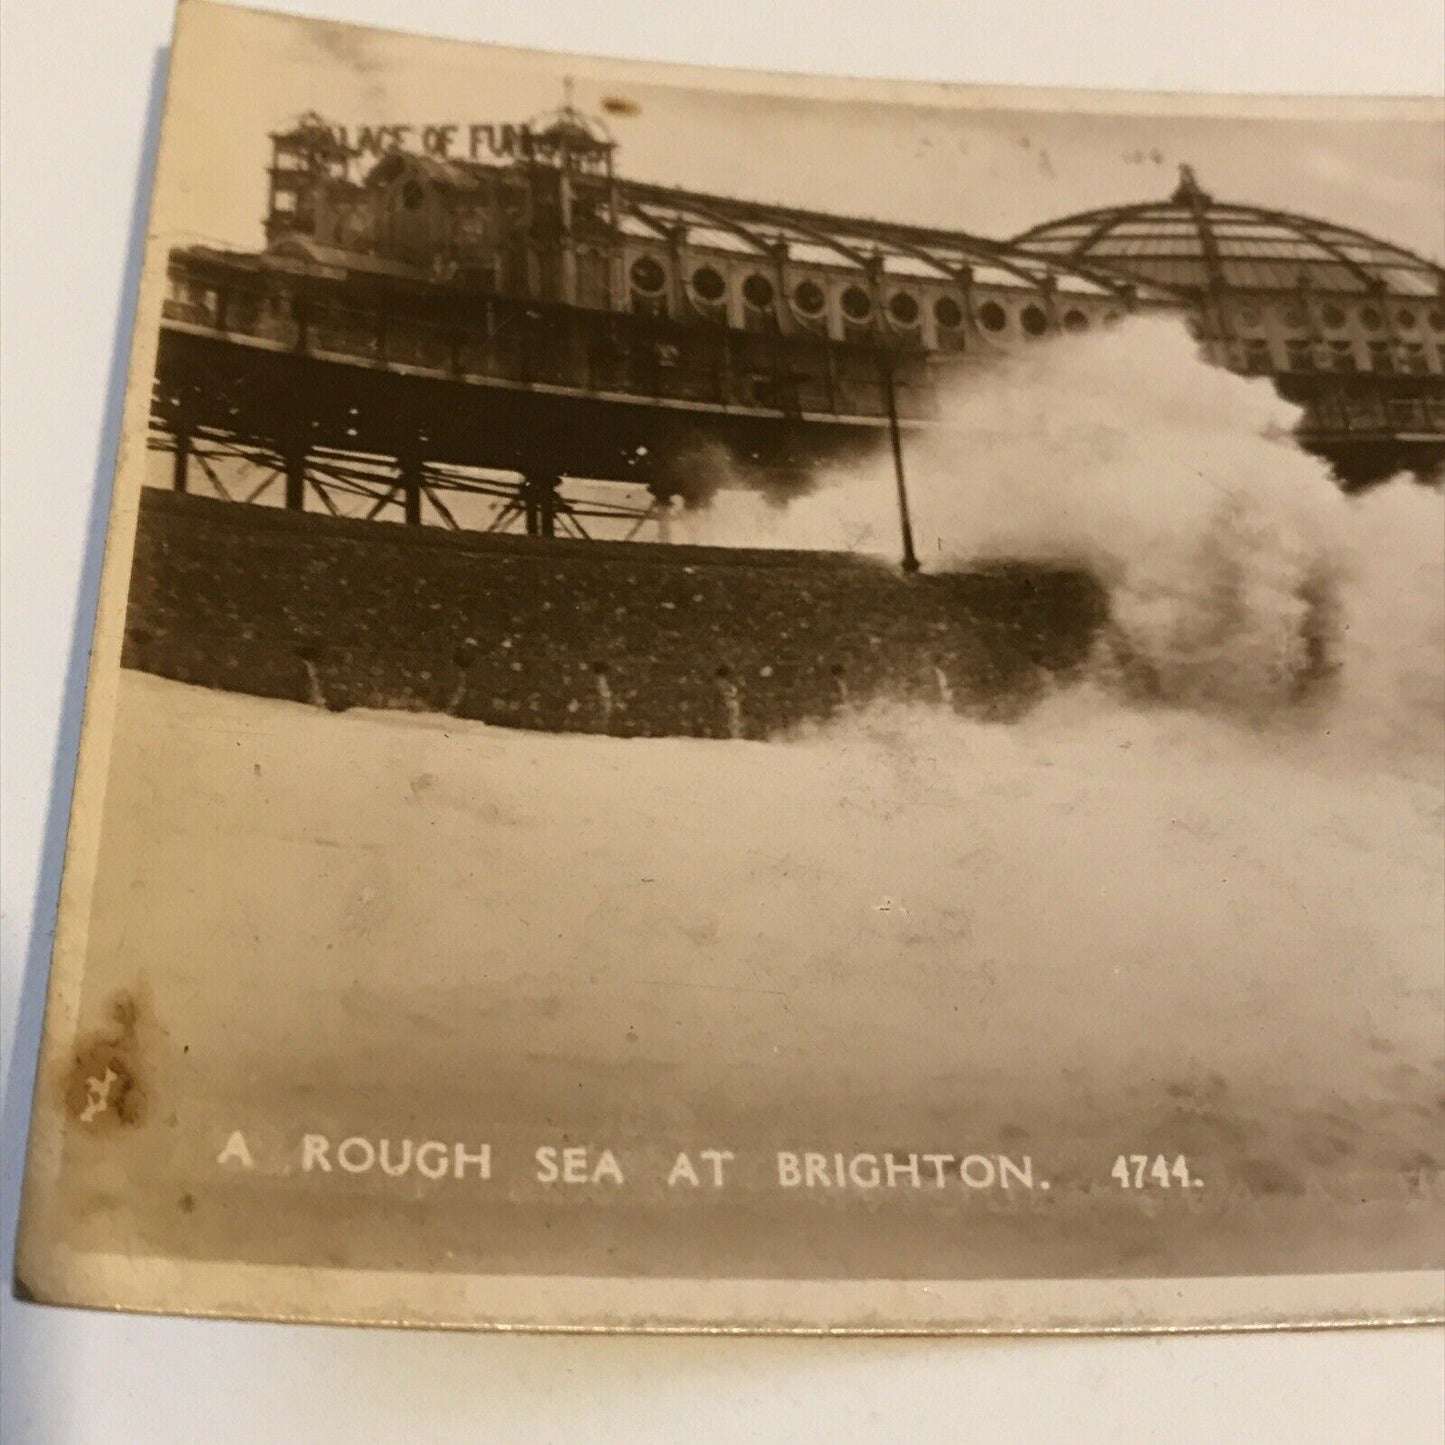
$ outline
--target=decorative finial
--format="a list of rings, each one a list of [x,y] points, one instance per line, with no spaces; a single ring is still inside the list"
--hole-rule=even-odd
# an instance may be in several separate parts
[[[1182,162],[1179,166],[1179,181],[1171,198],[1174,203],[1206,206],[1212,203],[1213,197],[1199,185],[1193,166]]]

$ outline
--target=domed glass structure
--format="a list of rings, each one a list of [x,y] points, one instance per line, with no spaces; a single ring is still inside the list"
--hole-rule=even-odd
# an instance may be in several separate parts
[[[1093,210],[1036,226],[1013,240],[1015,251],[1171,293],[1208,360],[1241,374],[1270,377],[1280,394],[1303,409],[1297,432],[1301,443],[1327,457],[1346,484],[1362,484],[1405,469],[1433,477],[1445,462],[1445,269],[1401,247],[1333,222],[1261,207],[1218,201],[1200,186],[1191,168],[1183,166],[1178,187],[1167,200]]]
[[[1445,286],[1445,270],[1400,247],[1335,223],[1266,208],[1217,201],[1200,186],[1190,167],[1183,166],[1179,186],[1167,200],[1090,211],[1039,225],[1017,236],[1013,243],[1035,254],[1098,267],[1185,291],[1280,291],[1305,286],[1317,292],[1360,295],[1371,293],[1403,298],[1436,298]]]

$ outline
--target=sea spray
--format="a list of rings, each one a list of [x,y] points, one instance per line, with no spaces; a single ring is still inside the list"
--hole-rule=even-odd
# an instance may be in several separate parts
[[[985,1030],[1047,1038],[1049,1057],[1114,1061],[1105,1073],[1225,1077],[1234,1096],[1227,1123],[1242,1138],[1278,1130],[1271,1148],[1290,1158],[1288,1115],[1271,1113],[1290,1091],[1373,1098],[1381,1121],[1406,1079],[1440,1079],[1445,939],[1445,493],[1403,478],[1350,498],[1288,438],[1289,415],[1266,388],[1200,366],[1179,333],[1149,325],[1035,356],[956,405],[952,437],[912,442],[910,475],[930,568],[959,567],[997,556],[1084,562],[1109,582],[1116,634],[1090,677],[1005,726],[954,716],[948,707],[893,703],[857,709],[794,738],[793,749],[833,772],[851,846],[834,852],[795,941],[827,935],[851,891],[886,894],[939,969],[932,1006],[943,1008],[951,987],[969,992]],[[892,556],[885,474],[843,476],[785,516],[756,511],[793,545],[805,543],[811,518],[835,541],[866,528]],[[789,868],[817,870],[818,847],[799,824],[790,841]],[[1328,646],[1327,683],[1301,699],[1297,682]],[[808,827],[826,829],[829,810],[814,800]],[[1278,1070],[1247,1106],[1239,1096]],[[1389,1072],[1401,1052],[1414,1072]]]
[[[925,571],[957,570],[998,558],[1077,564],[1091,569],[1109,588],[1114,625],[1099,665],[1134,694],[1257,716],[1294,701],[1337,669],[1341,621],[1339,591],[1352,544],[1351,506],[1322,463],[1293,442],[1294,411],[1265,380],[1242,378],[1206,364],[1176,319],[1137,318],[1110,332],[1042,344],[984,374],[971,374],[945,401],[941,425],[907,433],[904,454],[918,550]],[[682,515],[679,536],[691,541],[850,550],[896,560],[899,528],[888,457],[884,453],[869,463],[824,475],[814,491],[786,506],[741,490],[717,493],[711,506]]]

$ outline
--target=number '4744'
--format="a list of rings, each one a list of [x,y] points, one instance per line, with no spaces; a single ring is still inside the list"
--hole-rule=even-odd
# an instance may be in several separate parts
[[[1122,1188],[1137,1190],[1148,1188],[1200,1187],[1203,1181],[1192,1177],[1184,1155],[1175,1156],[1172,1161],[1164,1155],[1120,1154],[1115,1161],[1110,1175]]]

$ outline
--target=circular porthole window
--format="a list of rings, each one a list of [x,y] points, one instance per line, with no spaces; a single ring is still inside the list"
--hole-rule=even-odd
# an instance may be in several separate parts
[[[642,256],[633,262],[630,271],[632,285],[639,291],[649,294],[661,293],[666,283],[667,275],[662,265],[652,256]]]
[[[1079,333],[1088,330],[1089,322],[1087,314],[1078,308],[1072,308],[1063,315],[1063,325],[1065,330],[1072,333]]]
[[[1445,331],[1445,310],[1437,308],[1431,310],[1428,314],[1428,323],[1431,329],[1437,332]]]
[[[1007,313],[1001,305],[994,301],[987,301],[979,309],[978,316],[979,322],[984,329],[991,332],[1000,332],[1006,328],[1008,320]]]
[[[749,306],[759,310],[770,309],[774,305],[775,293],[773,285],[768,278],[760,274],[752,274],[746,278],[742,290],[743,298]]]
[[[1383,315],[1378,308],[1371,306],[1364,306],[1359,313],[1360,321],[1366,329],[1374,331],[1381,329],[1383,322]]]
[[[1256,306],[1245,305],[1238,308],[1236,316],[1239,325],[1249,328],[1257,328],[1261,323],[1261,312]]]
[[[808,316],[819,316],[826,308],[826,297],[821,287],[814,281],[804,280],[795,287],[793,293],[793,303],[800,312]]]
[[[1281,314],[1285,323],[1290,327],[1299,328],[1304,327],[1308,321],[1303,307],[1296,303],[1289,303],[1283,307]]]
[[[841,295],[841,306],[846,318],[855,322],[865,322],[872,314],[872,300],[868,292],[861,287],[854,285],[846,288]]]
[[[1341,307],[1334,303],[1326,303],[1322,308],[1321,315],[1326,326],[1336,329],[1344,327],[1346,319],[1345,314]]]
[[[946,330],[955,330],[962,326],[964,318],[962,307],[957,300],[949,296],[942,296],[936,301],[934,307],[934,318],[938,325]]]
[[[908,292],[897,292],[888,301],[888,314],[894,323],[903,327],[912,327],[917,325],[920,317],[920,309],[917,299]]]
[[[1407,308],[1401,308],[1397,313],[1396,318],[1400,327],[1407,330],[1414,329],[1417,323],[1417,316],[1413,311]]]
[[[691,280],[693,290],[702,301],[709,303],[717,303],[725,297],[727,288],[725,278],[718,270],[710,266],[703,266],[694,271]]]
[[[1042,335],[1048,330],[1048,318],[1042,307],[1034,304],[1030,304],[1024,308],[1020,315],[1020,320],[1022,328],[1029,337],[1037,337]]]

